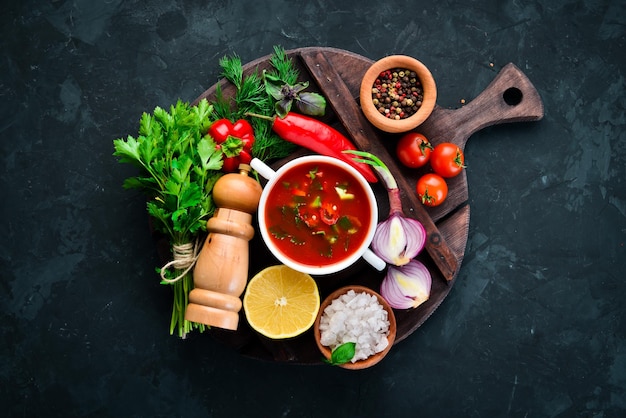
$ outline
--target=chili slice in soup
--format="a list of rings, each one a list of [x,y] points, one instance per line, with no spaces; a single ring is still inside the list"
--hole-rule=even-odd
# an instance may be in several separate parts
[[[293,167],[285,172],[268,195],[265,217],[265,222],[274,245],[289,258],[299,263],[311,266],[319,266],[341,261],[354,253],[363,242],[367,234],[367,228],[371,214],[371,210],[365,189],[352,175],[331,164],[317,162]]]

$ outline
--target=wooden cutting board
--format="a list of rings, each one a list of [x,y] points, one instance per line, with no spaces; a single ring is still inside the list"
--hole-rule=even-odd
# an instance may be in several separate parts
[[[468,202],[468,186],[465,172],[449,181],[449,194],[445,203],[435,208],[426,208],[418,200],[415,191],[416,180],[428,169],[409,169],[400,165],[395,157],[395,146],[400,135],[385,133],[374,128],[366,119],[360,109],[358,96],[362,77],[373,61],[359,55],[339,49],[311,47],[286,51],[300,72],[300,81],[310,81],[309,91],[316,91],[325,96],[329,106],[323,120],[351,138],[358,148],[374,153],[385,162],[398,182],[405,214],[419,220],[424,224],[428,234],[426,248],[418,257],[430,270],[433,280],[430,299],[414,310],[395,310],[397,325],[396,344],[410,335],[434,312],[447,296],[454,284],[463,260],[469,231],[470,209]],[[425,135],[435,145],[442,142],[453,142],[463,150],[469,137],[478,130],[495,124],[541,120],[544,112],[540,96],[528,78],[513,64],[507,64],[479,96],[459,109],[451,110],[436,106],[430,117],[414,131]],[[228,331],[215,328],[210,330],[213,337],[246,356],[265,360],[303,364],[319,364],[322,358],[317,348],[311,331],[291,340],[281,341],[270,340],[252,331],[242,316],[238,331]],[[362,261],[346,271],[330,276],[316,278],[323,298],[337,288],[349,284],[365,285],[378,291],[384,275]],[[250,241],[251,258],[250,277],[263,268],[277,262],[269,253],[259,236]],[[234,87],[223,79],[198,97],[194,104],[204,98],[214,102],[217,85],[221,87],[224,97],[234,95]],[[386,191],[380,182],[373,187],[379,202],[381,221],[388,215],[388,203]],[[269,55],[244,65],[244,74],[270,68]],[[283,161],[274,164],[277,168]]]

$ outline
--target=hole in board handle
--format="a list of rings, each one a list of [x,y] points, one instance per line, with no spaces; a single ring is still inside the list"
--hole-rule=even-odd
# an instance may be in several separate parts
[[[511,87],[504,91],[503,96],[502,96],[506,104],[513,106],[517,105],[521,102],[523,98],[523,94],[521,90],[515,87]]]

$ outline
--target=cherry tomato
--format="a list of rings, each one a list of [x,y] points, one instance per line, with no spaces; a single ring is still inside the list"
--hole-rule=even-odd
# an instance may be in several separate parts
[[[396,154],[401,163],[410,168],[416,168],[424,166],[429,160],[433,147],[424,135],[412,132],[402,136],[397,145],[396,150]]]
[[[427,206],[434,207],[439,205],[444,202],[447,196],[448,192],[447,184],[444,178],[437,174],[429,173],[422,176],[418,181],[416,187],[416,191],[422,203]]]
[[[436,146],[432,152],[430,162],[432,167],[435,172],[445,178],[449,178],[457,176],[465,168],[464,161],[464,155],[460,148],[456,145],[451,143],[441,143]]]

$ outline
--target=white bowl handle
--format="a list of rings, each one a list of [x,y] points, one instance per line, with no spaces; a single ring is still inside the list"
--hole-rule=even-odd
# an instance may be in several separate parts
[[[371,265],[377,270],[379,271],[383,271],[385,269],[386,265],[385,261],[383,260],[379,257],[372,251],[370,249],[366,249],[362,256],[364,260],[368,262]]]
[[[263,177],[268,180],[270,180],[275,175],[275,171],[263,162],[257,158],[253,158],[250,163],[250,166],[255,170]]]

